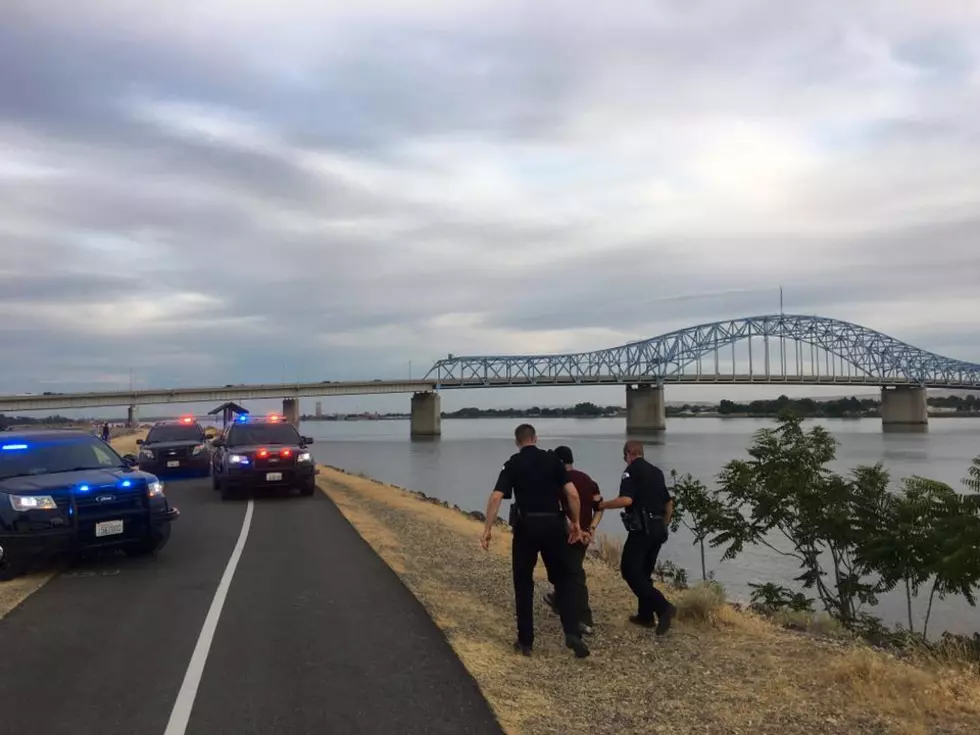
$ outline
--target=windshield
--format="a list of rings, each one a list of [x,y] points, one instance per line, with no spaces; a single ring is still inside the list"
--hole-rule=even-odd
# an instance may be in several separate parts
[[[121,467],[126,465],[117,453],[104,443],[94,437],[74,438],[68,440],[62,439],[32,442],[28,439],[23,441],[4,441],[0,447],[0,480],[18,476],[39,475],[81,470]]]
[[[294,427],[289,424],[268,423],[270,424],[237,425],[230,430],[227,443],[230,446],[254,445],[267,444],[273,445],[280,444],[295,444],[299,442],[300,436]]]
[[[185,441],[204,441],[204,434],[200,426],[192,424],[188,425],[176,424],[174,425],[165,425],[152,427],[148,434],[144,443]]]

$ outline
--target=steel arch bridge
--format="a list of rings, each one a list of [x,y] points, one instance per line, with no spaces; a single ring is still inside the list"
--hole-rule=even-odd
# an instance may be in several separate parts
[[[694,382],[811,384],[816,383],[966,389],[980,389],[980,365],[931,353],[871,329],[844,321],[816,316],[776,314],[702,324],[612,348],[581,353],[519,356],[452,356],[436,362],[424,378],[435,381],[440,389],[532,385],[620,384]],[[736,343],[748,342],[748,370],[739,372],[735,354]],[[753,358],[753,343],[762,340],[764,369],[757,370],[758,354]],[[721,353],[731,347],[731,370],[722,370]],[[787,354],[787,342],[793,342],[792,360]]]

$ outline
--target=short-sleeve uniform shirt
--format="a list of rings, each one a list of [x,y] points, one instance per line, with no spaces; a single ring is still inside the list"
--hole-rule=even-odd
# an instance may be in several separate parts
[[[568,472],[563,464],[553,453],[542,450],[533,444],[522,448],[505,462],[499,474],[494,490],[502,493],[505,499],[513,498],[520,509],[527,513],[561,513],[561,498],[564,486],[569,480]]]
[[[622,474],[619,495],[623,497],[630,497],[633,501],[632,508],[643,509],[655,515],[660,515],[664,513],[668,502],[672,499],[663,473],[660,469],[640,456],[631,463]]]

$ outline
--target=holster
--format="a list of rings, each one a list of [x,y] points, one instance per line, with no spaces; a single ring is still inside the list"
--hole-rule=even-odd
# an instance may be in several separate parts
[[[627,532],[639,532],[659,538],[663,538],[666,534],[666,526],[662,515],[656,515],[644,509],[640,510],[631,509],[622,512],[621,516]]]

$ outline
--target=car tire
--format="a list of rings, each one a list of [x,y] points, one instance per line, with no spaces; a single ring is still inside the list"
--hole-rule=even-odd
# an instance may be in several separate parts
[[[10,556],[8,552],[0,559],[0,582],[5,581],[9,581],[22,575],[26,570],[26,565],[14,556]]]
[[[222,501],[232,500],[236,499],[237,493],[235,492],[225,484],[221,484],[219,490],[220,488],[221,497]]]
[[[311,478],[310,480],[306,481],[300,485],[300,494],[304,496],[310,496],[314,494],[316,487],[315,479]]]
[[[139,541],[133,543],[125,548],[125,553],[130,556],[142,556],[151,555],[159,551],[167,545],[171,534],[171,525],[168,523],[154,529],[145,537]]]

